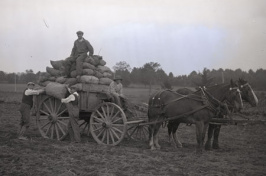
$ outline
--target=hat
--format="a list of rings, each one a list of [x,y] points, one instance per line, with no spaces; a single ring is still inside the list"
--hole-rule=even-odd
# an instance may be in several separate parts
[[[77,31],[76,34],[85,34],[81,31]]]
[[[122,80],[121,76],[117,75],[118,76],[115,76],[113,80],[115,81],[116,80]]]
[[[31,82],[28,82],[27,85],[33,85],[34,87],[35,83]]]

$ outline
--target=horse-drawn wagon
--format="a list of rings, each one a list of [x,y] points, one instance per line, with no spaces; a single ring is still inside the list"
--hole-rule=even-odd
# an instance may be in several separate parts
[[[80,96],[79,101],[80,116],[79,118],[81,133],[90,133],[97,143],[107,145],[118,145],[126,135],[132,139],[146,139],[148,133],[147,126],[138,126],[138,124],[145,121],[146,116],[141,116],[141,112],[146,112],[145,106],[129,103],[127,103],[127,107],[120,107],[116,104],[114,102],[108,91],[108,85],[82,84],[81,90],[78,91]],[[67,109],[60,99],[45,94],[41,94],[36,97],[35,105],[36,109],[36,120],[38,129],[42,136],[42,137],[52,139],[62,140],[68,135],[67,126],[69,118]]]

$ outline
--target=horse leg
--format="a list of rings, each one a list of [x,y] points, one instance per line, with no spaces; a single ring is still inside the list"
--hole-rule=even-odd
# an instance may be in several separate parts
[[[203,136],[202,138],[203,134],[203,130],[204,126],[203,122],[198,122],[194,123],[196,124],[196,130],[197,146],[196,153],[200,154],[201,152],[202,154],[203,142],[202,140]]]
[[[149,145],[151,150],[155,150],[156,149],[154,145],[154,131],[155,125],[150,125],[148,129],[149,129]]]
[[[175,148],[182,148],[182,144],[179,140],[177,134],[177,130],[180,123],[177,123],[175,127],[174,127],[172,132],[175,146]]]
[[[208,134],[208,138],[205,144],[205,150],[210,150],[211,148],[211,138],[212,140],[214,130],[216,125],[210,124],[209,123]]]
[[[161,124],[162,123],[154,125],[156,126],[154,132],[154,144],[156,148],[156,149],[160,149],[161,147],[158,142],[158,138],[159,140],[158,135],[158,134]]]
[[[214,137],[213,144],[212,145],[213,149],[219,149],[219,144],[218,140],[221,127],[221,125],[216,125],[216,128],[214,130]]]

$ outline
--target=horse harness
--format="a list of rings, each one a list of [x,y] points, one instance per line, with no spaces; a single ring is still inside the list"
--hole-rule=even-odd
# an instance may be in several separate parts
[[[156,121],[156,123],[161,123],[166,122],[166,123],[171,120],[175,120],[180,118],[187,117],[193,114],[198,111],[203,110],[201,109],[207,108],[212,111],[216,114],[220,113],[220,108],[217,108],[213,105],[210,102],[209,98],[213,99],[215,101],[220,104],[221,104],[220,101],[216,100],[213,96],[208,93],[204,88],[200,88],[201,95],[200,96],[193,94],[187,95],[183,95],[175,92],[171,90],[163,90],[155,94],[153,98],[150,106],[154,108],[158,108],[161,112],[158,116],[156,120],[162,117],[163,117],[163,120]],[[198,108],[194,109],[193,111],[187,112],[183,114],[175,116],[169,117],[166,115],[165,111],[165,107],[170,104],[185,98],[186,98],[201,102],[204,104]],[[173,93],[182,96],[180,97],[165,103],[162,102],[160,96],[161,98],[162,93],[168,91]],[[164,123],[163,127],[165,125]]]

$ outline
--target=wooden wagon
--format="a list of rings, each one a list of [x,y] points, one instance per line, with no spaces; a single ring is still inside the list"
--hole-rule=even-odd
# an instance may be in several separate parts
[[[141,116],[141,112],[147,112],[147,107],[140,105],[132,104],[126,109],[120,107],[112,101],[108,95],[108,86],[106,85],[82,84],[82,88],[78,92],[80,96],[79,102],[80,116],[80,124],[81,134],[91,134],[94,139],[98,144],[111,145],[116,145],[120,143],[126,135],[131,139],[138,140],[147,139],[148,131],[148,127],[144,125],[140,126],[139,124],[146,121],[146,116]],[[67,126],[69,118],[67,109],[65,104],[61,103],[61,100],[44,94],[36,96],[35,106],[36,108],[36,118],[38,130],[44,138],[62,140],[68,135]]]

